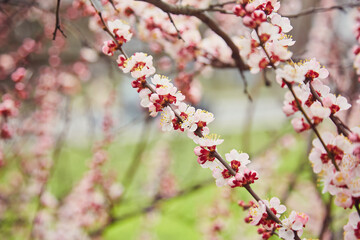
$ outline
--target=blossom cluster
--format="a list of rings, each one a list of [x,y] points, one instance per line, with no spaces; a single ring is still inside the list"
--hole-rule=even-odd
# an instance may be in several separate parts
[[[297,63],[292,63],[286,64],[280,68],[276,68],[276,62],[272,62],[272,67],[276,69],[276,80],[281,86],[289,88],[285,95],[283,110],[286,115],[291,116],[300,111],[300,116],[293,118],[291,122],[296,132],[302,132],[314,128],[326,119],[338,118],[338,113],[351,107],[346,98],[342,96],[337,96],[330,92],[330,88],[323,81],[328,77],[329,73],[327,69],[323,67],[314,58],[310,60]],[[311,152],[309,158],[312,164],[315,173],[322,173],[324,177],[324,191],[337,196],[335,201],[338,205],[346,208],[351,207],[356,203],[358,196],[358,178],[357,174],[358,162],[358,146],[356,145],[358,140],[357,129],[356,127],[351,134],[351,141],[345,138],[349,132],[344,132],[340,135],[335,136],[327,132],[321,134],[321,140],[316,138],[313,142],[314,147]],[[273,61],[272,52],[266,47],[269,40],[278,39],[282,31],[286,32],[291,30],[290,22],[276,13],[276,10],[280,7],[278,1],[242,1],[242,3],[234,7],[234,13],[242,18],[245,25],[254,29],[251,40],[245,40],[251,48],[240,48],[249,60],[249,64],[253,72],[257,72],[251,62],[251,54],[256,53],[254,46],[258,49],[260,45],[264,47],[262,52],[264,61]],[[272,18],[278,19],[283,25],[275,23]],[[341,127],[347,129],[341,122],[335,122]],[[277,26],[278,30],[269,31]],[[291,52],[288,58],[283,60],[289,60],[291,56]],[[253,37],[257,35],[258,39]],[[267,32],[263,32],[265,28]],[[268,66],[268,62],[264,66]]]
[[[248,153],[240,153],[234,149],[225,155],[226,160],[223,160],[217,151],[217,146],[223,142],[217,135],[211,134],[208,126],[214,119],[214,114],[201,109],[196,109],[192,106],[185,103],[185,97],[171,82],[167,77],[155,74],[156,71],[153,65],[152,58],[153,57],[141,52],[137,52],[128,58],[125,54],[118,55],[117,61],[119,68],[125,73],[129,73],[135,80],[132,81],[132,87],[136,89],[139,94],[141,106],[149,110],[150,116],[154,117],[161,113],[161,123],[163,131],[172,131],[187,132],[187,136],[193,140],[198,145],[194,150],[195,155],[199,158],[197,160],[201,167],[212,170],[217,186],[244,187],[254,183],[258,178],[257,172],[246,167],[250,162]],[[273,198],[269,203],[266,201],[260,201],[258,207],[262,211],[258,211],[259,215],[252,215],[249,217],[258,219],[253,221],[254,225],[262,225],[265,231],[263,236],[268,238],[273,234],[275,230],[280,229],[283,238],[288,239],[293,239],[302,234],[302,229],[308,220],[306,216],[299,226],[299,220],[303,215],[293,212],[283,225],[276,220],[286,209],[277,198]],[[268,211],[273,211],[275,218],[269,217]],[[151,78],[151,83],[147,82],[147,78]],[[256,212],[255,207],[252,212]],[[106,47],[107,42],[103,43]]]
[[[360,76],[360,13],[360,9],[357,8],[356,10],[355,21],[354,32],[357,43],[353,48],[353,53],[355,57],[353,65],[356,70],[356,74],[359,76]],[[359,94],[359,98],[357,101],[358,104],[360,104],[360,96]],[[359,83],[360,81],[360,77],[359,77],[358,78]]]
[[[344,239],[347,240],[353,240],[360,239],[360,219],[359,215],[355,212],[352,212],[349,216],[349,218],[348,222],[344,227]]]
[[[357,75],[360,75],[360,10],[358,9],[357,8],[356,13],[354,31],[355,36],[357,41],[357,45],[355,47],[354,45],[353,52],[355,57],[354,62],[354,67],[356,70]]]
[[[245,222],[258,227],[258,233],[262,235],[262,239],[269,239],[275,232],[277,229],[279,232],[279,237],[280,237],[286,240],[294,239],[296,234],[299,238],[303,233],[303,229],[308,221],[308,217],[306,214],[293,211],[290,213],[289,217],[282,220],[282,225],[269,218],[266,209],[267,206],[279,219],[286,210],[285,206],[281,204],[279,198],[274,197],[269,200],[263,200],[258,202],[257,204],[251,201],[247,205],[242,201],[238,204],[245,209],[249,209],[248,214],[249,215],[245,218]]]
[[[198,146],[193,150],[198,157],[198,163],[204,168],[208,168],[213,171],[213,175],[216,179],[218,186],[228,185],[232,187],[239,187],[253,183],[258,179],[257,172],[245,167],[250,162],[248,154],[240,154],[235,150],[226,155],[226,159],[231,165],[232,170],[237,174],[234,176],[221,164],[215,159],[218,158],[216,146],[224,142],[215,135],[211,134],[208,126],[214,119],[214,115],[207,111],[200,109],[196,109],[184,102],[185,97],[171,82],[167,77],[155,74],[155,69],[153,65],[153,57],[141,52],[137,52],[128,58],[122,54],[118,56],[117,61],[119,68],[125,73],[129,73],[135,80],[132,81],[132,87],[136,89],[139,94],[141,106],[149,110],[150,116],[155,117],[161,112],[161,123],[163,131],[169,131],[174,130],[182,132],[186,132],[188,137],[192,139]],[[148,83],[146,79],[151,77],[151,83]],[[114,25],[111,21],[108,25]]]
[[[240,55],[246,59],[252,73],[256,73],[260,70],[270,66],[275,69],[277,82],[283,87],[289,88],[285,95],[283,110],[287,116],[295,115],[299,111],[299,116],[292,119],[292,124],[296,132],[302,132],[313,128],[319,137],[313,141],[313,148],[310,154],[309,159],[312,164],[314,172],[322,175],[324,186],[324,191],[336,196],[335,203],[343,208],[350,208],[359,203],[359,146],[358,128],[349,129],[338,117],[339,112],[348,110],[351,106],[345,97],[336,95],[330,92],[330,88],[325,83],[329,73],[315,58],[295,64],[291,59],[292,53],[286,49],[295,43],[285,34],[292,29],[289,19],[283,17],[276,13],[281,4],[275,0],[265,0],[251,1],[243,0],[233,8],[234,14],[241,17],[245,26],[254,29],[250,38],[244,38],[239,41]],[[332,119],[340,134],[335,136],[328,132],[318,134],[316,127],[326,119]],[[289,232],[279,231],[279,235],[286,239],[293,239],[294,231]],[[284,54],[274,54],[273,46]],[[281,68],[277,67],[280,61],[285,63]],[[356,30],[356,37],[359,38],[358,24]],[[355,224],[347,224],[348,229]],[[354,52],[358,56],[358,48]],[[356,59],[354,65],[358,69]],[[290,221],[284,221],[286,226]],[[295,213],[290,216],[294,218]],[[286,43],[281,46],[281,42]]]
[[[179,12],[183,9],[208,9],[212,11],[211,17],[229,37],[226,41],[214,31],[205,30],[197,17],[166,12],[155,5],[139,1],[107,0],[97,1],[73,0],[62,14],[54,17],[51,3],[40,1],[27,5],[27,11],[16,5],[16,14],[8,14],[8,5],[4,2],[4,11],[0,11],[0,22],[5,23],[0,35],[0,46],[12,47],[10,35],[17,25],[37,23],[44,26],[43,33],[23,40],[17,50],[0,54],[0,77],[6,89],[0,100],[0,136],[5,144],[15,145],[5,149],[6,156],[13,149],[18,148],[22,151],[14,151],[17,163],[21,172],[2,195],[0,214],[13,202],[13,190],[20,189],[22,205],[31,203],[32,197],[38,197],[40,201],[31,236],[40,239],[88,239],[86,232],[98,226],[102,227],[109,223],[112,201],[116,201],[122,194],[121,186],[104,174],[102,167],[107,161],[106,145],[114,138],[111,131],[113,120],[107,111],[103,121],[104,140],[96,145],[88,172],[63,201],[59,201],[46,190],[63,136],[56,138],[61,107],[70,103],[61,93],[72,94],[80,89],[79,80],[88,80],[90,75],[88,64],[96,61],[98,52],[85,46],[81,49],[78,60],[72,65],[63,67],[61,55],[67,44],[59,35],[50,45],[44,41],[54,38],[58,29],[63,34],[61,20],[74,20],[90,15],[89,27],[95,34],[95,41],[103,42],[102,27],[104,22],[108,22],[106,31],[112,35],[112,39],[105,41],[101,51],[112,57],[118,49],[123,53],[117,58],[119,68],[133,77],[132,86],[139,93],[141,105],[154,117],[161,114],[161,126],[164,131],[176,131],[184,133],[197,144],[194,150],[198,164],[211,170],[218,186],[247,187],[258,179],[257,172],[249,168],[249,155],[233,149],[222,158],[216,149],[224,141],[210,131],[209,125],[215,120],[212,113],[187,104],[199,102],[199,83],[195,76],[207,74],[215,68],[236,68],[233,48],[229,47],[229,41],[233,41],[238,48],[240,55],[253,74],[271,67],[276,70],[277,83],[289,90],[285,95],[283,110],[287,116],[296,116],[291,122],[297,132],[315,129],[324,121],[333,121],[339,133],[320,132],[315,140],[309,158],[315,173],[321,176],[325,191],[334,195],[336,205],[346,208],[358,207],[360,200],[360,173],[359,169],[360,147],[360,127],[348,128],[340,121],[341,113],[350,108],[346,98],[334,95],[326,84],[329,73],[314,59],[299,63],[292,63],[292,52],[288,49],[295,43],[288,34],[292,28],[289,19],[279,14],[280,0],[240,0],[231,2],[204,0],[163,0],[164,4],[176,6]],[[246,221],[259,227],[258,231],[263,239],[269,239],[276,230],[282,239],[299,239],[309,218],[305,215],[292,211],[287,219],[282,216],[286,209],[276,197],[268,201],[264,200],[245,206],[250,211]],[[135,36],[148,44],[150,50],[160,57],[158,68],[165,73],[175,69],[177,75],[173,83],[169,78],[156,74],[152,56],[139,52],[127,57],[121,47]],[[345,228],[345,239],[360,239],[360,217],[353,211]],[[27,101],[34,105],[34,110],[29,118],[23,119],[18,112],[28,96],[34,96],[34,101]],[[49,67],[41,65],[35,67],[27,66],[34,58],[28,55],[39,52],[47,55]],[[173,196],[173,176],[164,176],[161,196]],[[357,45],[354,49],[354,68],[360,73],[360,49]],[[22,146],[23,141],[6,141],[14,136],[15,131],[17,136],[30,136],[31,143]],[[355,34],[358,42],[360,34],[359,18],[356,18]],[[4,144],[0,144],[0,167],[4,167],[2,148]],[[332,38],[322,31],[317,32],[332,43]],[[338,58],[329,55],[330,63],[337,63]],[[76,34],[72,25],[67,29],[65,24],[64,30]],[[318,51],[330,48],[330,44],[323,44]],[[319,41],[310,36],[315,47],[319,45]],[[105,11],[101,10],[102,20],[97,8],[110,7]],[[214,224],[214,231],[221,229],[221,224]],[[328,68],[333,78],[342,79],[335,74]],[[120,16],[131,24],[115,19]],[[163,174],[158,167],[152,166],[153,170]],[[79,36],[86,46],[88,39]],[[18,129],[12,123],[20,120]],[[337,52],[337,45],[328,52]],[[6,15],[16,16],[17,22]],[[7,85],[14,89],[8,92]],[[14,36],[20,37],[19,30]],[[28,184],[23,185],[24,178]]]
[[[25,82],[26,78],[26,69],[23,67],[18,67],[11,75],[11,79],[14,85],[15,94],[5,93],[7,94],[2,95],[2,100],[0,103],[0,137],[3,139],[8,139],[13,138],[14,130],[11,126],[11,120],[15,118],[18,114],[21,103],[21,99],[22,100],[26,99],[28,94],[26,90],[26,86]]]
[[[105,104],[106,113],[103,120],[103,131],[104,135],[102,140],[94,144],[93,151],[93,155],[89,165],[88,170],[80,180],[64,199],[61,203],[50,192],[46,192],[41,195],[42,207],[35,217],[35,221],[33,234],[36,239],[56,239],[60,237],[63,239],[90,239],[86,230],[99,226],[106,225],[109,218],[109,207],[123,195],[123,186],[116,182],[116,175],[112,174],[106,174],[104,167],[108,160],[108,152],[105,150],[112,140],[111,133],[112,127],[112,116],[107,110],[114,101],[112,95]]]
[[[113,56],[114,52],[115,51],[125,43],[132,39],[132,34],[130,31],[130,26],[123,22],[119,20],[116,20],[112,22],[110,21],[108,24],[109,30],[113,35],[114,36],[114,40],[110,40],[105,42],[104,45],[102,49],[103,53],[110,56]]]
[[[18,116],[17,115],[19,111],[19,102],[15,101],[12,96],[8,94],[4,94],[2,97],[2,101],[0,103],[0,114],[1,118],[0,123],[0,137],[3,139],[7,139],[12,138],[13,132],[9,124],[9,120],[13,117]]]
[[[322,82],[328,76],[328,72],[325,68],[321,68],[319,63],[314,59],[310,60],[299,64],[287,65],[276,70],[277,79],[280,84],[289,83],[294,93],[288,91],[285,95],[283,111],[288,116],[292,115],[301,110],[302,112],[301,116],[293,119],[291,122],[298,133],[315,127],[325,119],[330,119],[337,118],[339,112],[349,109],[351,106],[343,96],[336,96],[330,92],[330,88]],[[358,137],[359,139],[358,127],[344,131],[338,135],[334,135],[329,132],[325,132],[321,133],[321,139],[318,138],[313,141],[313,148],[308,158],[312,164],[314,173],[321,174],[324,184],[324,188],[323,192],[328,192],[335,196],[335,202],[338,206],[346,208],[351,208],[357,203],[359,196],[359,154]],[[298,86],[292,86],[292,84],[298,84]],[[335,124],[344,124],[338,122]],[[345,137],[349,135],[349,139]]]
[[[241,38],[237,40],[237,44],[240,50],[240,54],[246,61],[249,66],[252,73],[256,73],[270,66],[275,66],[282,62],[289,60],[293,54],[287,48],[295,43],[291,38],[292,37],[285,34],[292,30],[289,19],[282,16],[276,13],[280,6],[280,3],[275,0],[259,0],[257,1],[241,1],[242,3],[237,5],[233,8],[233,12],[238,16],[242,17],[243,24],[253,30],[250,38]],[[262,48],[266,49],[265,53]]]
[[[181,15],[171,15],[171,17],[160,9],[151,4],[131,1],[114,1],[119,14],[115,17],[120,17],[128,22],[137,33],[136,37],[141,40],[147,43],[152,52],[161,56],[157,63],[160,70],[165,73],[175,68],[176,76],[174,78],[178,88],[186,98],[188,103],[195,104],[199,102],[201,93],[201,84],[196,77],[201,74],[206,74],[213,70],[210,66],[219,67],[233,66],[234,62],[231,56],[232,53],[224,40],[212,31],[207,31],[203,34],[200,28],[201,22],[197,18]],[[181,1],[182,6],[188,5],[193,7],[206,6],[212,2],[208,0],[200,1]],[[240,31],[241,27],[236,29]],[[230,29],[234,29],[231,25]]]
[[[294,85],[291,89],[295,92],[296,100],[291,91],[286,92],[283,109],[284,113],[288,116],[290,116],[302,109],[310,120],[312,125],[315,126],[332,115],[336,115],[340,112],[349,109],[351,106],[343,96],[337,96],[330,92],[330,88],[325,84],[323,82],[329,75],[328,71],[317,62],[315,58],[310,60],[298,63],[285,65],[285,66],[276,70],[276,78],[278,83],[283,87],[285,87],[286,83]],[[291,122],[296,132],[304,132],[312,127],[303,114],[302,116],[294,118]]]

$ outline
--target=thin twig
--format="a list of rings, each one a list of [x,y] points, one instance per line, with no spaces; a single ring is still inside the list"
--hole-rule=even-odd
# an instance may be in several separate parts
[[[345,125],[339,118],[332,113],[331,113],[329,117],[336,126],[339,134],[343,134],[344,136],[348,137],[349,133],[350,132],[351,132],[350,128]],[[311,82],[309,82],[310,91],[317,101],[319,101],[323,107],[323,103],[321,99],[316,91],[313,87]]]
[[[300,102],[293,89],[293,88],[292,84],[283,79],[284,82],[289,89],[293,96],[295,100],[297,106],[299,110],[305,118],[308,123],[314,132],[321,143],[327,154],[330,158],[332,163],[337,171],[341,171],[340,170],[337,164],[333,155],[329,150],[327,146],[321,136],[316,127],[312,122],[308,115],[307,115]]]
[[[62,0],[57,0],[56,13],[55,12],[56,17],[55,28],[53,34],[53,40],[57,39],[56,38],[57,30],[59,30],[65,38],[67,37],[61,28],[60,23],[60,1]]]
[[[326,232],[330,227],[332,220],[332,206],[333,196],[330,196],[329,200],[328,201],[325,206],[325,215],[323,219],[322,224],[321,230],[319,236],[319,240],[323,240]]]
[[[218,3],[214,4],[210,4],[208,8],[210,9],[213,8],[220,7],[224,7],[226,5],[235,4],[238,2],[236,1],[228,1],[226,2]]]
[[[99,17],[103,26],[103,30],[107,33],[108,33],[109,36],[111,36],[116,45],[116,49],[120,51],[127,59],[128,57],[124,51],[123,52],[122,45],[120,45],[118,41],[107,26],[102,16],[102,13],[96,9],[97,8],[93,5],[92,1],[91,3],[92,5]]]
[[[235,170],[230,166],[228,162],[223,159],[219,153],[215,150],[213,154],[213,155],[229,172],[232,176],[235,176],[236,174]],[[283,225],[282,224],[279,218],[272,212],[268,206],[265,206],[268,217],[277,223],[281,225]],[[254,198],[257,202],[262,201],[258,195],[253,191],[249,184],[247,184],[243,186]],[[179,123],[185,122],[184,121],[180,115],[175,111],[174,107],[170,104],[166,104],[173,112],[176,117],[177,118]],[[154,88],[147,82],[145,82],[144,86],[149,89],[152,93],[156,93]],[[107,28],[102,18],[101,18],[104,25],[103,29],[110,35],[114,38],[115,38],[112,34]],[[199,129],[198,128],[195,132],[196,135],[200,137],[204,137]],[[300,240],[300,239],[297,235],[295,230],[294,232],[295,236],[295,240]],[[101,17],[101,13],[98,13],[100,16]],[[159,1],[163,4],[165,4],[163,2]],[[140,0],[138,1],[142,1],[144,0]],[[220,31],[222,31],[221,28]]]
[[[263,79],[265,84],[265,86],[270,87],[271,86],[271,82],[268,78],[266,74],[267,69],[265,69],[267,68],[263,69],[262,74]]]
[[[283,15],[283,17],[291,18],[295,18],[312,14],[330,11],[335,10],[339,10],[345,12],[345,9],[348,8],[352,8],[359,7],[360,5],[360,3],[347,3],[349,4],[336,5],[329,7],[316,7],[304,10],[296,14],[287,15]]]
[[[177,33],[178,39],[181,39],[184,43],[185,41],[182,37],[180,32],[177,27],[170,13],[167,12],[167,14],[169,18]]]
[[[315,124],[313,124],[311,120],[303,108],[300,102],[293,89],[292,83],[291,83],[284,79],[282,79],[285,84],[288,88],[293,96],[296,103],[297,107],[304,117],[314,132],[321,143],[332,163],[337,171],[341,171],[340,170],[337,164],[333,155],[329,150],[317,129]],[[275,71],[277,68],[272,61],[270,56],[266,49],[265,48],[264,43],[260,41],[260,45],[269,60],[269,64]],[[255,29],[257,35],[260,40],[260,38],[258,33],[258,29]]]
[[[359,200],[356,200],[354,204],[355,206],[355,208],[360,218],[360,210],[359,206],[360,202]]]
[[[233,11],[222,9],[224,8],[205,8],[207,9],[202,9],[202,12],[218,12],[224,14],[235,15]]]
[[[116,7],[113,0],[109,0],[109,1],[113,8],[116,12],[120,12],[119,11]]]
[[[222,30],[216,22],[204,13],[203,9],[197,9],[193,7],[189,6],[185,6],[185,7],[173,5],[167,3],[160,0],[135,0],[150,3],[164,11],[166,13],[171,13],[177,15],[181,15],[194,16],[200,20],[206,25],[215,33],[222,38],[231,50],[233,55],[231,55],[242,78],[244,83],[244,93],[247,94],[249,99],[251,100],[251,97],[247,89],[247,82],[243,71],[249,69],[249,67],[245,65],[239,53],[239,49],[228,34]]]

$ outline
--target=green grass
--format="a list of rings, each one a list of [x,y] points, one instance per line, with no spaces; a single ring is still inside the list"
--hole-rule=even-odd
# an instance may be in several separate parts
[[[159,201],[149,213],[144,212],[115,223],[105,231],[104,236],[106,240],[124,239],[142,239],[142,234],[149,233],[156,239],[195,239],[203,239],[202,229],[204,224],[210,219],[207,213],[213,206],[215,200],[227,206],[229,214],[224,220],[227,225],[221,235],[226,239],[231,239],[240,234],[241,239],[249,239],[258,238],[256,228],[244,223],[243,219],[247,215],[237,205],[238,200],[248,201],[252,197],[243,189],[232,189],[229,199],[223,199],[223,189],[218,188],[213,181],[205,187],[184,196],[165,201]],[[178,190],[186,189],[196,184],[212,178],[211,172],[198,166],[193,150],[195,143],[188,138],[175,134],[165,134],[151,131],[151,139],[148,143],[131,185],[120,205],[115,207],[114,214],[118,217],[143,209],[151,203],[152,197],[147,189],[156,176],[150,176],[149,171],[158,166],[155,160],[158,156],[159,145],[167,144],[167,149],[170,163],[170,171],[176,179]],[[283,146],[275,138],[274,132],[252,132],[249,141],[251,148],[250,159],[254,158],[256,153],[263,152],[264,147],[268,146],[279,154],[274,171],[275,176],[279,175],[279,179],[269,179],[260,175],[260,180],[252,187],[256,190],[265,184],[268,186],[266,194],[261,197],[268,198],[279,193],[277,189],[277,181],[287,181],[288,176],[295,173],[301,161],[308,161],[304,152],[306,148],[305,142],[299,137],[296,145],[289,149],[283,151]],[[79,149],[65,144],[62,151],[49,184],[49,189],[56,197],[64,197],[86,172],[93,153],[90,148]],[[115,173],[119,182],[123,179],[128,168],[134,157],[138,145],[125,140],[120,137],[108,148],[109,158],[108,162],[104,168],[104,172],[111,171]],[[219,146],[219,151],[223,156],[233,148],[246,152],[248,150],[240,148],[244,139],[242,135],[225,135],[223,144]],[[309,181],[311,175],[306,171],[298,176],[302,181]],[[8,179],[4,173],[0,178],[3,185]],[[285,126],[285,133],[289,128]]]

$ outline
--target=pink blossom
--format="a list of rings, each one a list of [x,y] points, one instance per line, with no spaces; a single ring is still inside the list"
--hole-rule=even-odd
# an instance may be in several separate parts
[[[213,169],[213,175],[216,179],[217,185],[219,186],[230,185],[231,187],[244,186],[242,185],[253,183],[257,178],[257,172],[247,169],[246,165],[250,162],[248,154],[244,153],[240,153],[234,149],[229,153],[225,154],[226,160],[231,164],[229,164],[236,174],[235,176],[232,176],[231,172],[227,169],[223,167],[219,168]]]
[[[255,31],[255,29],[252,33],[252,35],[253,39],[257,40],[262,43],[266,43],[264,42],[275,40],[279,38],[278,27],[275,26],[267,22],[263,22],[259,27],[257,31],[258,31],[259,38],[257,35]]]
[[[14,100],[9,96],[8,95],[4,95],[3,97],[3,101],[0,104],[0,114],[5,117],[13,117],[17,115],[18,113],[18,107]]]
[[[283,107],[283,111],[286,115],[287,116],[293,115],[295,112],[299,111],[297,103],[293,95],[290,91],[287,91],[285,94],[285,98],[283,102],[284,106]],[[305,102],[308,97],[308,93],[303,90],[305,89],[296,86],[296,87],[293,88],[293,90],[301,106]]]
[[[236,16],[243,17],[247,14],[247,12],[243,7],[242,5],[235,5],[233,8],[233,12]]]
[[[346,189],[343,189],[337,193],[334,201],[337,206],[345,208],[349,208],[353,206],[353,202],[352,198],[351,193],[350,191]]]
[[[251,184],[255,182],[255,180],[258,180],[258,176],[257,172],[246,167],[242,168],[239,168],[239,172],[233,177],[228,180],[228,183],[232,188],[237,187],[241,187],[245,185]]]
[[[263,217],[264,214],[268,214],[266,212],[266,206],[264,202],[263,201],[259,201],[258,204],[253,207],[252,206],[249,210],[249,215],[251,220],[250,224],[253,225],[258,225]]]
[[[171,107],[165,107],[161,115],[161,126],[163,131],[170,131],[174,130],[173,121],[177,121],[177,120],[174,113],[170,108]]]
[[[287,46],[283,46],[282,43],[276,40],[275,41],[265,44],[265,48],[266,50],[270,55],[271,61],[276,65],[280,63],[278,62],[283,62],[290,59],[292,55],[292,52],[288,50]]]
[[[294,211],[292,211],[289,217],[282,220],[282,226],[279,230],[279,237],[280,237],[286,240],[291,240],[295,239],[295,235],[295,231],[299,237],[301,236],[303,232],[303,228],[306,224],[308,220],[308,216],[302,213],[298,213]]]
[[[204,164],[208,161],[213,162],[215,159],[216,150],[216,146],[222,143],[224,139],[219,139],[215,136],[211,135],[210,136],[206,136],[203,138],[198,138],[196,142],[201,146],[199,146],[195,147],[194,152],[198,157],[198,163],[200,164]]]
[[[11,77],[14,82],[18,82],[22,80],[25,76],[26,72],[26,69],[22,67],[21,67],[17,69],[16,70],[16,71],[12,73]]]
[[[279,33],[286,33],[290,32],[293,28],[291,25],[290,20],[287,18],[280,15],[276,13],[274,13],[271,17],[271,23],[279,28]]]
[[[322,79],[324,79],[328,77],[329,73],[327,69],[326,68],[322,68],[319,62],[317,62],[315,58],[313,58],[309,61],[307,61],[301,66],[305,69],[306,73],[305,75],[306,79],[311,81],[317,78]]]
[[[340,111],[346,110],[350,108],[351,106],[352,105],[348,103],[346,98],[342,96],[338,96],[337,98],[334,94],[329,93],[323,98],[323,102],[324,106],[329,108],[330,109],[332,114],[334,114]]]
[[[266,206],[271,211],[279,218],[283,212],[287,211],[285,206],[280,204],[280,200],[278,198],[274,197],[269,200],[271,201],[265,200],[263,200],[259,201],[257,205],[252,206],[249,210],[249,214],[247,218],[245,219],[249,219],[251,225],[261,225],[266,229],[270,230],[273,229],[275,230],[278,226],[276,222],[268,217],[269,216],[266,210]]]
[[[307,130],[310,129],[311,126],[307,123],[305,119],[301,117],[302,118],[295,118],[291,120],[291,124],[293,125],[295,131],[299,133]]]
[[[360,218],[357,212],[351,212],[349,216],[349,220],[347,224],[344,227],[344,239],[347,240],[356,240],[360,238]]]
[[[235,161],[234,160],[239,162],[241,167],[245,167],[246,165],[250,163],[249,156],[247,153],[240,153],[234,149],[233,148],[230,152],[230,153],[225,154],[226,160],[229,162]]]
[[[184,121],[182,125],[182,127],[188,129],[187,133],[188,137],[194,140],[195,142],[198,137],[200,132],[203,135],[208,135],[210,131],[208,127],[207,128],[208,124],[214,121],[214,115],[211,113],[207,111],[201,109],[197,109],[194,114],[188,116]]]
[[[131,72],[131,76],[134,78],[148,77],[154,74],[155,73],[155,69],[153,66],[153,57],[151,56],[146,55],[145,53],[137,52],[132,56],[125,62],[124,67],[120,67],[123,71],[125,73]]]
[[[256,52],[250,55],[248,60],[248,64],[250,67],[250,72],[254,74],[267,67],[269,63],[269,61],[266,55],[263,51],[259,51],[261,52]]]
[[[321,134],[323,140],[328,149],[333,156],[336,162],[342,161],[344,154],[350,153],[351,146],[348,140],[344,136],[340,135],[335,136],[329,132],[326,132]],[[309,160],[313,163],[313,169],[315,173],[320,173],[324,165],[332,164],[330,159],[319,139],[315,139],[313,142],[314,147],[311,152],[309,156]]]
[[[283,81],[284,80],[291,83],[303,83],[303,82],[305,79],[305,70],[297,65],[290,65],[286,64],[283,68],[277,68],[276,71],[276,80],[283,88],[285,85]]]
[[[111,33],[115,34],[115,37],[118,42],[118,44],[122,45],[122,44],[127,42],[131,40],[132,34],[130,31],[130,26],[122,21],[117,19],[114,21],[108,21],[108,26]]]
[[[330,109],[327,108],[322,106],[320,102],[314,102],[316,103],[312,104],[310,108],[312,120],[313,120],[313,124],[318,124],[324,119],[330,116]]]
[[[107,55],[109,56],[113,56],[113,55],[117,48],[117,46],[113,40],[107,40],[109,41],[105,41],[103,46],[102,48],[102,52]]]

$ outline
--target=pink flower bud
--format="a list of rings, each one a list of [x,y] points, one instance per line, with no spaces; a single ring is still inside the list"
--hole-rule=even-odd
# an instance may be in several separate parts
[[[255,11],[255,6],[252,4],[248,4],[245,6],[245,10],[250,13],[251,13]]]
[[[14,82],[18,82],[22,80],[24,77],[26,73],[26,69],[22,67],[18,68],[15,72],[12,73],[11,78]]]
[[[235,175],[235,179],[238,181],[242,181],[244,176],[242,175],[244,174],[238,173]]]
[[[200,156],[201,154],[201,149],[203,149],[199,146],[198,146],[194,148],[194,151],[195,155]]]
[[[256,24],[254,20],[249,16],[245,16],[243,19],[243,21],[244,25],[250,28],[255,28],[256,26]]]

